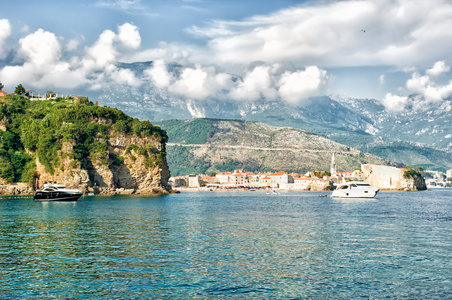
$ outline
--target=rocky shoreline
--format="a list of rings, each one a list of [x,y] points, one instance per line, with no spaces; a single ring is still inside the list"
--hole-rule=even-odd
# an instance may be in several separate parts
[[[110,196],[117,195],[131,195],[154,196],[163,195],[167,194],[176,193],[180,193],[180,191],[169,189],[169,190],[159,187],[144,189],[132,189],[120,188],[114,189],[99,187],[92,187],[82,188],[78,188],[83,191],[85,196],[90,193],[94,193],[94,195]],[[15,184],[0,187],[0,196],[33,196],[35,192],[28,184],[22,183],[15,183]]]

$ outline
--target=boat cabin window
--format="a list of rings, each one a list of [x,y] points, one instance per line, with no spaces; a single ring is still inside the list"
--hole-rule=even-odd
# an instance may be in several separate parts
[[[361,186],[370,187],[370,185],[365,183],[361,184],[358,184],[356,185]]]
[[[342,186],[338,189],[346,189],[349,187],[346,185]]]
[[[351,184],[350,187],[357,187],[357,185],[355,184]]]

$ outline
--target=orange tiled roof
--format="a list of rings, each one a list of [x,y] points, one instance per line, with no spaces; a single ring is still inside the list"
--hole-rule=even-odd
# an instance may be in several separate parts
[[[229,172],[222,172],[220,173],[216,174],[218,175],[230,175],[233,173]]]
[[[287,173],[283,172],[285,171],[280,171],[280,172],[273,174],[269,175],[272,176],[281,176]]]

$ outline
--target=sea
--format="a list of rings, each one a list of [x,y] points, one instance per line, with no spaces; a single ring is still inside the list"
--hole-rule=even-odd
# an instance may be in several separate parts
[[[282,192],[270,196],[263,191],[189,192],[154,197],[132,196],[85,196],[76,202],[35,202],[29,198],[1,198],[0,203],[0,299],[75,299],[319,299],[452,299],[452,189],[437,189],[421,192],[380,192],[375,199],[334,199],[329,192]]]

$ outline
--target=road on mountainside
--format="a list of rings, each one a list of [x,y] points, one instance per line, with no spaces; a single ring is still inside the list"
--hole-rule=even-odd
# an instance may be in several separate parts
[[[339,153],[346,154],[359,153],[359,150],[352,149],[349,151],[344,151],[322,150],[311,149],[299,148],[277,148],[257,147],[237,145],[224,145],[202,144],[190,144],[172,143],[168,143],[165,145],[170,146],[195,147],[201,147],[231,149],[245,149],[252,150],[275,151],[292,151],[301,152],[306,151],[304,152],[327,153]]]

